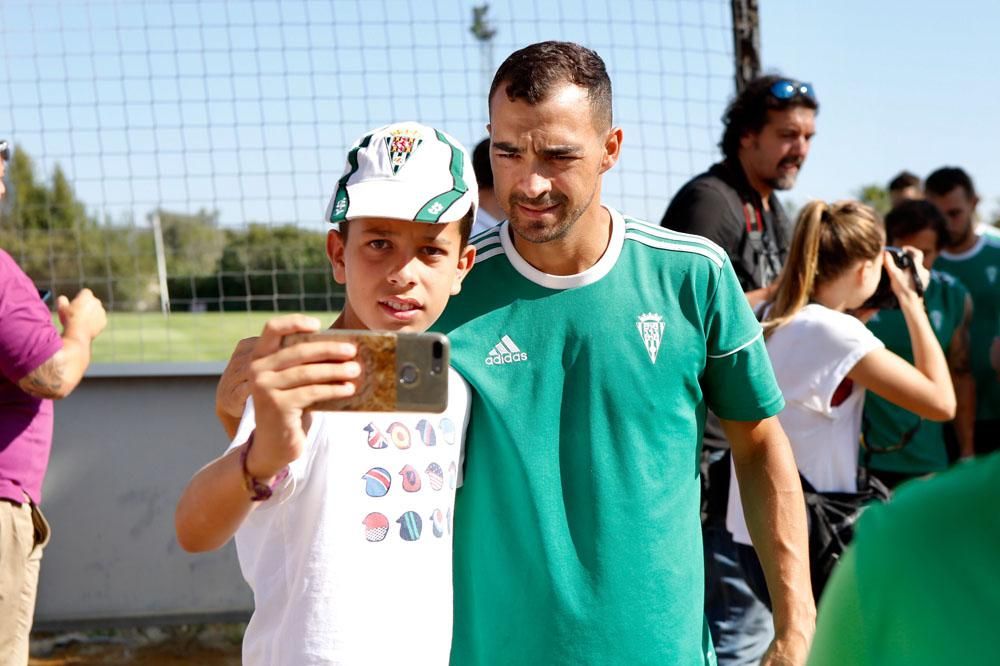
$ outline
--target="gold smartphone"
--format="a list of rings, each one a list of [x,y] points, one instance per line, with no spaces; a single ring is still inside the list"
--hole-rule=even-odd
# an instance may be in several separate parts
[[[441,413],[447,408],[448,394],[449,343],[447,336],[437,333],[403,333],[337,329],[328,329],[320,332],[288,335],[281,340],[284,347],[308,341],[327,340],[342,340],[354,343],[358,350],[357,359],[362,367],[362,374],[357,385],[357,392],[351,397],[315,403],[310,409],[321,411],[396,411]]]

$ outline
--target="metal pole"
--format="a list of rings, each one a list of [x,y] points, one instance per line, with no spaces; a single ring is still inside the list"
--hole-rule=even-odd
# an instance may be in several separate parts
[[[737,93],[742,92],[747,84],[753,79],[760,75],[761,66],[760,61],[760,38],[758,0],[731,0],[734,48],[735,81]]]
[[[490,5],[487,3],[482,5],[472,7],[472,23],[469,29],[480,44],[481,73],[484,80],[484,94],[488,91],[492,82],[493,72],[493,45],[492,41],[496,34],[497,30],[488,16]]]
[[[168,316],[170,307],[164,247],[160,217],[158,211],[154,211],[150,216],[153,229],[155,250],[157,263],[157,269],[160,293],[161,309],[163,316]]]

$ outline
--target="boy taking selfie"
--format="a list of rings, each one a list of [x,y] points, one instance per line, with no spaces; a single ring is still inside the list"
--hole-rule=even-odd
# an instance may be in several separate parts
[[[320,321],[299,314],[270,319],[253,348],[248,382],[250,399],[229,450],[195,474],[180,499],[175,518],[178,542],[191,553],[217,549],[235,535],[241,569],[254,594],[255,610],[244,636],[244,664],[397,664],[419,655],[421,664],[447,664],[451,640],[451,521],[470,398],[468,385],[448,367],[448,403],[444,413],[339,411],[311,411],[315,403],[354,396],[366,369],[355,344],[341,340],[313,340],[282,346],[285,335],[319,332]],[[335,227],[326,241],[334,278],[346,288],[344,310],[330,328],[413,333],[426,331],[437,319],[473,264],[476,249],[467,242],[479,201],[470,155],[460,143],[442,132],[416,123],[399,123],[372,130],[353,145],[326,214]]]

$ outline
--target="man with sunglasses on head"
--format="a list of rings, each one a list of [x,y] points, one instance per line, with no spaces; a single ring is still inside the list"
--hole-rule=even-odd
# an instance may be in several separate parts
[[[58,298],[57,310],[64,331],[61,336],[53,325],[50,312],[32,281],[6,252],[0,247],[0,666],[24,665],[28,662],[29,636],[32,624],[40,562],[49,536],[49,526],[38,507],[52,440],[53,420],[53,400],[68,396],[80,381],[91,359],[91,344],[107,323],[102,303],[86,288],[70,302],[65,295]],[[3,181],[10,150],[7,141],[0,141],[0,200],[6,194]]]
[[[751,306],[769,300],[777,276],[787,256],[792,226],[775,193],[793,187],[814,135],[818,103],[812,85],[778,75],[755,78],[730,103],[723,117],[724,131],[720,145],[724,159],[682,186],[671,202],[660,224],[667,228],[706,237],[720,246],[728,255]],[[756,664],[764,653],[773,634],[771,614],[746,585],[736,560],[735,549],[725,523],[730,461],[729,447],[717,418],[710,412],[705,425],[702,460],[704,501],[703,528],[706,564],[706,614],[720,664]]]

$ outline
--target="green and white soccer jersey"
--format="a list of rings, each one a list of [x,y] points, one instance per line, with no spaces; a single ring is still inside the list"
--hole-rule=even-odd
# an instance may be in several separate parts
[[[957,256],[943,251],[935,263],[935,268],[953,275],[968,289],[973,302],[973,316],[970,333],[970,360],[973,374],[976,382],[977,420],[991,420],[1000,419],[1000,382],[990,363],[989,353],[992,342],[997,333],[997,322],[1000,315],[1000,239],[991,234],[981,236],[973,248]]]
[[[906,433],[916,428],[912,437],[903,449],[894,452],[874,454],[871,459],[871,468],[901,473],[918,474],[942,470],[949,466],[941,423],[925,420],[869,391],[866,397],[863,429],[866,440],[872,447],[883,450],[897,447]],[[963,318],[967,289],[951,276],[934,270],[931,276],[924,298],[925,307],[937,339],[946,352]],[[868,322],[868,328],[885,344],[886,348],[912,363],[914,359],[910,338],[902,312],[898,310],[883,310]]]
[[[506,223],[474,239],[479,253],[461,294],[452,300],[437,327],[451,335],[453,364],[474,388],[465,473],[467,481],[456,502],[454,663],[586,664],[699,663],[714,658],[703,622],[703,564],[699,512],[699,449],[707,405],[725,419],[754,420],[776,414],[783,405],[757,324],[724,251],[705,239],[646,225],[613,212],[610,246],[597,264],[578,276],[553,276],[537,271],[515,252]]]
[[[995,507],[1000,506],[1000,452],[963,464],[930,479],[909,482],[896,492],[891,503],[871,505],[860,519],[853,543],[838,565],[824,594],[818,615],[819,623],[808,662],[810,666],[935,666],[998,663],[992,641],[1000,614],[1000,579],[997,575],[997,555],[1000,551],[1000,525]]]

